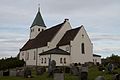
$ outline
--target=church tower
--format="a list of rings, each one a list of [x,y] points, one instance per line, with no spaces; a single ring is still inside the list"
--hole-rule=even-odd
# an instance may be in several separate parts
[[[40,6],[38,9],[38,12],[30,28],[30,39],[34,39],[40,32],[45,30],[46,28],[46,26],[40,12]]]

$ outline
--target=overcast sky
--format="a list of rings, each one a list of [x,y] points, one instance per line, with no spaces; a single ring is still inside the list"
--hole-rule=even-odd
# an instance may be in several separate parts
[[[85,29],[86,29],[89,36],[92,41],[94,48],[94,53],[101,55],[102,55],[102,57],[110,56],[111,54],[115,54],[120,55],[120,0],[0,0],[0,58],[5,57],[15,56],[19,53],[19,49],[23,46],[28,39],[29,37],[29,29],[36,15],[38,9],[38,5],[40,2],[41,12],[41,13],[48,28],[52,26],[60,23],[64,21],[65,18],[68,18],[73,28],[77,27],[81,25],[84,25]]]

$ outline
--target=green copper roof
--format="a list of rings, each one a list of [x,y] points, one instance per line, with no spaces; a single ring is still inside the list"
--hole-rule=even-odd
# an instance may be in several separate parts
[[[42,17],[40,13],[40,12],[39,10],[31,26],[32,27],[36,25],[39,26],[46,27]]]

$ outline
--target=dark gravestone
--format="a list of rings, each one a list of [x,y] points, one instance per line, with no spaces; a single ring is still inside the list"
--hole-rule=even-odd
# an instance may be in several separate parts
[[[16,72],[16,76],[23,77],[24,77],[24,69],[17,69]]]
[[[69,67],[65,67],[65,73],[70,73],[70,68]]]
[[[0,71],[0,76],[3,76],[3,71]]]
[[[9,70],[5,70],[4,72],[3,70],[3,76],[9,76]]]
[[[54,80],[64,80],[64,73],[54,73]]]
[[[62,73],[62,69],[58,68],[56,68],[55,70],[54,68],[54,73]]]
[[[53,60],[49,62],[48,71],[48,75],[49,77],[53,77],[54,70],[56,69],[56,62],[57,61]]]
[[[71,66],[71,73],[76,76],[80,75],[79,74],[79,68],[76,66],[72,64],[71,64],[70,68]]]
[[[42,75],[45,71],[45,70],[42,66],[41,68],[37,68],[37,75]]]
[[[104,80],[106,79],[102,76],[98,76],[95,80]]]
[[[88,67],[86,66],[82,66],[80,72],[80,80],[88,80]]]
[[[105,69],[101,64],[98,68],[99,72],[100,71],[106,70]]]
[[[120,80],[120,74],[116,74],[113,76],[113,80]]]
[[[9,69],[10,75],[11,76],[16,76],[17,72],[16,73],[16,69],[11,69],[10,71]]]
[[[114,65],[111,63],[108,64],[108,69],[109,73],[112,73],[114,68]]]
[[[29,69],[25,69],[24,73],[24,77],[27,78],[31,78],[32,77],[31,72],[31,70]]]

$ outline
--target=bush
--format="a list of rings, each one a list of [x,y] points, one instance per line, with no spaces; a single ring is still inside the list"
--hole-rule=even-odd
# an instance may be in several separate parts
[[[25,63],[24,60],[20,60],[17,58],[16,57],[14,58],[10,57],[12,58],[2,59],[0,61],[0,70],[4,70],[12,68],[20,67],[24,66]],[[1,66],[1,64],[2,64],[2,65]]]

